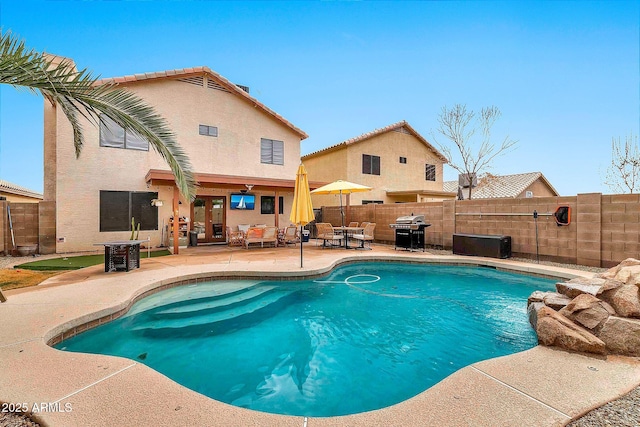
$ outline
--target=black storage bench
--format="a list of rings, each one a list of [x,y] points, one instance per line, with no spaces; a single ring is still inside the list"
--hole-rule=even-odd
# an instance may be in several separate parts
[[[453,253],[457,255],[466,255],[499,258],[503,259],[511,257],[511,236],[495,235],[456,234],[453,234]]]

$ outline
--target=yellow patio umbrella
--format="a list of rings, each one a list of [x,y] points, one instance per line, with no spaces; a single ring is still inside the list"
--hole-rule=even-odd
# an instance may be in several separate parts
[[[370,187],[342,180],[338,180],[336,181],[311,191],[311,194],[321,194],[325,195],[330,194],[340,194],[340,210],[341,214],[342,226],[344,226],[344,214],[342,206],[342,194],[348,194],[356,192],[365,192],[373,189]]]
[[[301,268],[303,267],[303,256],[302,227],[315,219],[310,194],[307,172],[302,162],[299,166],[296,176],[293,202],[290,217],[290,221],[296,225],[300,225],[300,239],[301,246],[300,250]]]

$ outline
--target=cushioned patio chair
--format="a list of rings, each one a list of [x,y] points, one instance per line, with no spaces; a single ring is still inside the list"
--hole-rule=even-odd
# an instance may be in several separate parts
[[[295,226],[288,226],[287,228],[286,226],[283,236],[282,243],[286,245],[291,244],[296,245],[299,241],[300,243],[300,238],[298,228]]]
[[[341,246],[341,243],[344,238],[343,233],[335,231],[332,225],[328,223],[317,223],[316,225],[317,229],[316,242],[322,241],[322,247],[332,247]]]
[[[368,223],[364,228],[362,234],[355,234],[350,238],[360,241],[360,245],[356,248],[361,249],[366,249],[371,250],[371,243],[374,239],[374,231],[376,224],[374,223]],[[368,241],[368,247],[365,247],[365,245]]]
[[[242,231],[238,230],[232,230],[231,227],[227,226],[226,229],[227,238],[227,242],[229,246],[242,246],[244,241],[244,234]]]

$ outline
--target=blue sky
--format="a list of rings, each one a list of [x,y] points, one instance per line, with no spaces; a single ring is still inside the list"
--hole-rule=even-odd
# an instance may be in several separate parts
[[[0,23],[4,31],[11,30],[33,48],[69,57],[103,77],[206,65],[232,81],[251,87],[251,94],[310,135],[300,146],[304,154],[404,119],[431,142],[441,107],[461,103],[474,110],[493,104],[504,114],[493,130],[498,139],[507,135],[519,141],[516,149],[493,162],[492,173],[501,174],[541,171],[563,196],[591,192],[612,193],[602,182],[611,156],[611,138],[640,133],[640,1],[507,1],[418,1],[408,2],[351,1],[229,2],[205,1],[63,1],[0,0]],[[42,97],[0,86],[0,178],[41,192],[43,187]],[[457,172],[445,167],[445,179],[455,179]]]

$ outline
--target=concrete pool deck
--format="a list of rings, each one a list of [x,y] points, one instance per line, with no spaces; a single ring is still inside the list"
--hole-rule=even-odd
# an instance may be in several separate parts
[[[4,292],[9,300],[0,306],[0,401],[26,405],[28,410],[45,409],[35,416],[43,425],[56,426],[304,426],[432,426],[562,426],[590,410],[624,394],[640,384],[640,358],[590,357],[539,346],[517,354],[475,363],[456,372],[412,399],[380,410],[340,417],[312,418],[267,414],[230,406],[191,391],[139,362],[118,357],[65,352],[51,348],[47,343],[64,332],[81,332],[89,322],[94,324],[127,310],[133,300],[143,294],[179,280],[191,280],[218,275],[229,277],[254,275],[277,277],[322,274],[338,262],[365,258],[391,259],[454,264],[479,264],[525,272],[563,277],[588,276],[592,273],[507,260],[439,255],[417,252],[394,251],[392,247],[373,245],[373,251],[322,250],[311,243],[304,247],[304,269],[300,268],[299,247],[271,248],[245,250],[222,247],[199,247],[181,251],[180,255],[141,260],[141,268],[130,272],[103,273],[103,266],[95,266],[52,277],[39,286]]]

